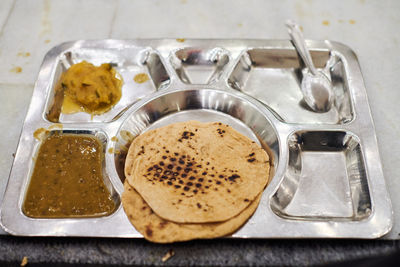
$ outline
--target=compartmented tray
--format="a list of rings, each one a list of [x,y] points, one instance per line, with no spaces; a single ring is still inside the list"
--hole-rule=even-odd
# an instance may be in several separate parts
[[[12,235],[46,236],[141,237],[127,219],[120,202],[125,177],[123,171],[126,148],[133,138],[144,131],[178,121],[197,120],[205,122],[216,121],[227,123],[265,148],[273,159],[273,177],[264,192],[259,208],[246,224],[231,236],[239,238],[377,238],[387,233],[392,227],[392,210],[382,171],[374,128],[362,77],[356,56],[347,46],[329,41],[307,41],[316,67],[325,72],[332,81],[335,99],[332,109],[325,113],[316,113],[309,109],[302,99],[300,88],[303,67],[290,41],[280,40],[183,40],[100,40],[64,43],[52,49],[46,56],[42,65],[22,132],[1,210],[1,225]],[[118,208],[110,216],[91,218],[37,219],[26,217],[21,210],[40,142],[33,137],[36,130],[42,128],[52,132],[62,125],[62,131],[97,136],[104,144],[103,176],[105,182]],[[55,88],[61,74],[70,66],[83,60],[96,64],[112,63],[124,81],[121,100],[108,112],[93,118],[87,113],[59,114],[59,125],[51,122],[48,115],[52,107],[59,113]],[[146,73],[150,78],[146,83],[136,83],[132,77],[140,73]]]

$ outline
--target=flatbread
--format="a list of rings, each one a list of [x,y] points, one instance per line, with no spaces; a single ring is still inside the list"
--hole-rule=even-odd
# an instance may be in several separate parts
[[[125,166],[125,174],[129,183],[144,199],[155,213],[162,218],[171,221],[182,223],[194,223],[217,222],[225,221],[236,216],[246,208],[260,193],[265,187],[269,178],[269,158],[266,152],[254,142],[227,125],[220,123],[202,123],[195,121],[187,121],[173,124],[146,132],[135,139],[129,149]]]
[[[203,238],[213,238],[225,236],[234,232],[246,222],[255,211],[261,198],[261,195],[257,196],[253,202],[237,216],[227,221],[219,223],[206,223],[200,224],[190,223],[184,224],[171,222],[163,219],[153,212],[149,205],[144,200],[129,184],[126,180],[124,186],[124,191],[122,195],[122,205],[129,220],[136,229],[138,231],[149,241],[160,243],[168,243]]]

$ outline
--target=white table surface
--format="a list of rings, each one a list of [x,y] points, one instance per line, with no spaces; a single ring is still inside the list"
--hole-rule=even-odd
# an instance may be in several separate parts
[[[394,0],[371,1],[367,0],[336,1],[322,0],[289,1],[257,0],[230,1],[216,0],[199,1],[185,0],[121,0],[117,1],[103,0],[42,0],[0,0],[0,197],[3,195],[21,130],[40,65],[46,52],[52,47],[66,41],[81,39],[103,39],[107,38],[124,39],[147,38],[222,38],[289,39],[283,23],[289,18],[294,19],[302,26],[307,39],[327,39],[341,42],[349,46],[357,53],[364,77],[377,135],[384,174],[392,199],[395,223],[393,229],[385,238],[398,240],[400,233],[400,194],[396,194],[400,187],[400,177],[398,177],[400,157],[400,120],[398,103],[400,99],[400,89],[396,80],[400,75],[400,15],[400,1]],[[19,66],[22,70],[17,72]]]

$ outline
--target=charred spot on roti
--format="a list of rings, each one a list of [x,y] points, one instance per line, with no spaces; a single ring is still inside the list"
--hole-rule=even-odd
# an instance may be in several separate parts
[[[230,176],[227,178],[231,181],[235,182],[236,180],[236,179],[240,178],[240,176],[236,174],[234,174]]]
[[[165,228],[168,223],[169,222],[164,220],[159,223],[159,227],[157,228],[161,229]]]
[[[146,235],[150,237],[152,237],[153,233],[153,231],[151,225],[152,224],[150,224],[146,226]]]

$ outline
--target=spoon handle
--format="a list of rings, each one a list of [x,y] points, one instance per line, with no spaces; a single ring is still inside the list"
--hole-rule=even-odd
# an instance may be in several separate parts
[[[294,22],[290,20],[289,19],[286,23],[287,29],[288,27],[288,32],[297,51],[300,55],[304,63],[313,75],[317,75],[317,71],[314,65],[310,54],[306,46],[304,38],[298,25]]]

